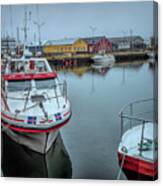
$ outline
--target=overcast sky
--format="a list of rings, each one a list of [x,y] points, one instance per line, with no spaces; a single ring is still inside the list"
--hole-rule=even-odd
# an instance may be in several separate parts
[[[148,2],[131,2],[95,3],[54,4],[44,4],[38,5],[39,9],[39,15],[40,23],[43,22],[45,23],[41,30],[41,36],[42,40],[63,38],[66,37],[82,37],[91,36],[92,34],[90,27],[91,26],[95,28],[95,32],[94,35],[105,35],[109,37],[118,36],[122,36],[129,35],[131,29],[134,35],[140,35],[146,39],[152,35],[153,4],[152,0]],[[1,15],[1,22],[2,26],[1,33],[3,37],[5,33],[16,37],[16,28],[19,27],[20,33],[20,39],[23,40],[23,34],[22,30],[24,17],[25,8],[31,12],[31,19],[28,23],[29,30],[28,33],[28,42],[34,41],[34,34],[35,32],[38,41],[37,26],[32,22],[38,21],[37,10],[37,5],[27,5],[10,5],[12,6],[4,5],[2,6]]]

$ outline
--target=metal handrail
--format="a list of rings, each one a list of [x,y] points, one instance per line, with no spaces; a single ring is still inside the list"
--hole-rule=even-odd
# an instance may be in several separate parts
[[[59,88],[60,87],[63,86],[63,90],[59,89],[61,90],[61,95],[56,94],[56,96],[50,96],[49,98],[45,98],[48,100],[53,99],[59,97],[63,97],[61,96],[65,97],[65,98],[67,102],[67,83],[63,82],[64,83],[58,83]],[[4,98],[6,98],[16,100],[26,100],[26,98],[13,97],[5,95]],[[31,98],[28,98],[29,101]],[[14,87],[15,89],[15,86]]]
[[[52,99],[56,99],[56,101],[59,109],[60,106],[59,101],[59,97],[64,97],[65,99],[66,104],[67,102],[67,86],[66,82],[63,83],[57,83],[57,87],[56,85],[53,87],[55,96],[46,96],[45,100],[43,102],[45,101],[48,100]],[[27,102],[33,98],[30,96],[29,95],[29,90],[27,96],[23,98],[15,97],[8,96],[8,95],[4,93],[4,97],[2,98],[7,99],[18,100],[20,101],[25,100],[25,102],[24,109],[22,110],[26,110],[34,107],[41,104],[39,103],[42,103],[42,100],[41,102],[37,102],[37,103],[27,108],[26,107]],[[55,89],[58,88],[60,89],[60,93],[58,94],[57,90]],[[62,90],[61,88],[62,85]]]
[[[141,122],[151,122],[153,120],[149,120],[142,118],[140,118],[132,116],[131,116],[124,115],[120,117],[126,118],[130,120],[133,120]]]
[[[137,104],[142,103],[140,104],[147,102],[151,102],[151,100],[153,104],[158,100],[151,98],[148,99],[146,99],[134,101],[127,104],[123,107],[119,113],[119,115],[121,119],[121,136],[122,138],[124,128],[124,124],[125,125],[129,123],[130,124],[130,128],[132,128],[133,124],[133,121],[138,122],[139,122],[139,125],[142,125],[141,136],[139,152],[139,155],[142,156],[143,143],[144,139],[144,135],[145,123],[149,122],[153,122],[154,120],[155,119],[151,120],[153,119],[147,119],[139,116],[137,115],[141,115],[143,113],[150,113],[148,114],[152,113],[155,114],[154,111],[155,110],[143,112],[139,112],[135,114],[134,112],[134,108],[135,104]],[[126,114],[125,112],[128,108],[129,114]],[[126,120],[126,121],[123,120],[127,119]]]
[[[152,101],[153,100],[154,101],[156,99],[152,98],[147,98],[149,99],[136,100],[132,102],[128,103],[122,107],[122,108],[119,113],[119,117],[123,111],[125,111],[126,108],[131,104],[133,104],[131,105],[139,103],[142,102],[140,103],[145,102]]]

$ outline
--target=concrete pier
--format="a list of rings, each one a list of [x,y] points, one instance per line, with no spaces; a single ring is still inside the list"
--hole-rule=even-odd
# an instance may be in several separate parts
[[[94,62],[90,58],[97,54],[82,53],[84,54],[63,55],[62,55],[45,56],[49,61],[54,62],[57,64],[69,65],[70,67],[70,63],[73,64],[78,63],[87,63],[85,64],[92,62],[90,61]],[[115,56],[116,62],[130,61],[137,60],[144,60],[148,58],[148,54],[147,56],[148,51],[147,50],[145,51],[118,51],[109,53],[109,54],[113,54]]]

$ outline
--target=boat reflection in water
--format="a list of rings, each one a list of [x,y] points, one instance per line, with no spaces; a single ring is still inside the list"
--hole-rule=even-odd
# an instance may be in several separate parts
[[[64,72],[66,74],[72,74],[70,73],[77,75],[75,76],[81,77],[85,75],[87,73],[91,73],[93,72],[103,76],[105,76],[111,67],[112,66],[110,66],[103,64],[92,64],[92,61],[89,61],[87,65],[85,64],[78,64],[67,66],[59,65],[55,66],[52,62],[51,64],[52,68],[53,68],[59,72]]]
[[[92,66],[92,71],[94,71],[96,73],[100,74],[101,76],[105,76],[108,72],[110,68],[109,67],[97,66]]]
[[[71,178],[72,174],[71,162],[68,154],[64,146],[60,133],[59,132],[55,140],[51,145],[51,146],[46,153],[40,153],[36,151],[31,149],[25,145],[23,145],[19,144],[19,141],[16,142],[10,138],[11,137],[4,132],[2,132],[2,166],[3,176],[8,177],[20,177],[41,178]],[[23,133],[21,135],[25,136],[29,141],[30,138],[32,142],[35,138],[39,136],[37,135],[29,135],[29,136]],[[16,131],[14,134],[17,135]],[[20,133],[17,134],[20,135]]]
[[[3,175],[9,177],[42,177],[65,178],[71,178],[72,171],[71,168],[71,162],[62,140],[59,129],[67,123],[71,116],[71,108],[69,100],[67,98],[67,89],[66,82],[62,83],[59,82],[56,71],[52,71],[46,59],[42,58],[23,58],[19,59],[12,59],[7,63],[5,71],[2,77],[2,91],[1,89],[2,97],[2,165]]]

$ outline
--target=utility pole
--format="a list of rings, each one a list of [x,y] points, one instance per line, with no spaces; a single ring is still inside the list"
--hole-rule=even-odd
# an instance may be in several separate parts
[[[41,27],[46,23],[42,22],[40,24],[39,13],[39,5],[36,5],[37,19],[38,20],[33,23],[37,26],[38,32],[38,38],[39,44],[41,47]]]
[[[34,43],[36,43],[36,33],[34,31]]]
[[[98,29],[95,27],[91,26],[89,27],[91,31],[92,37],[94,37],[95,31]]]
[[[123,37],[125,37],[126,33],[126,31],[122,30]]]
[[[19,45],[20,41],[19,32],[19,27],[16,28],[17,34],[17,42]]]

